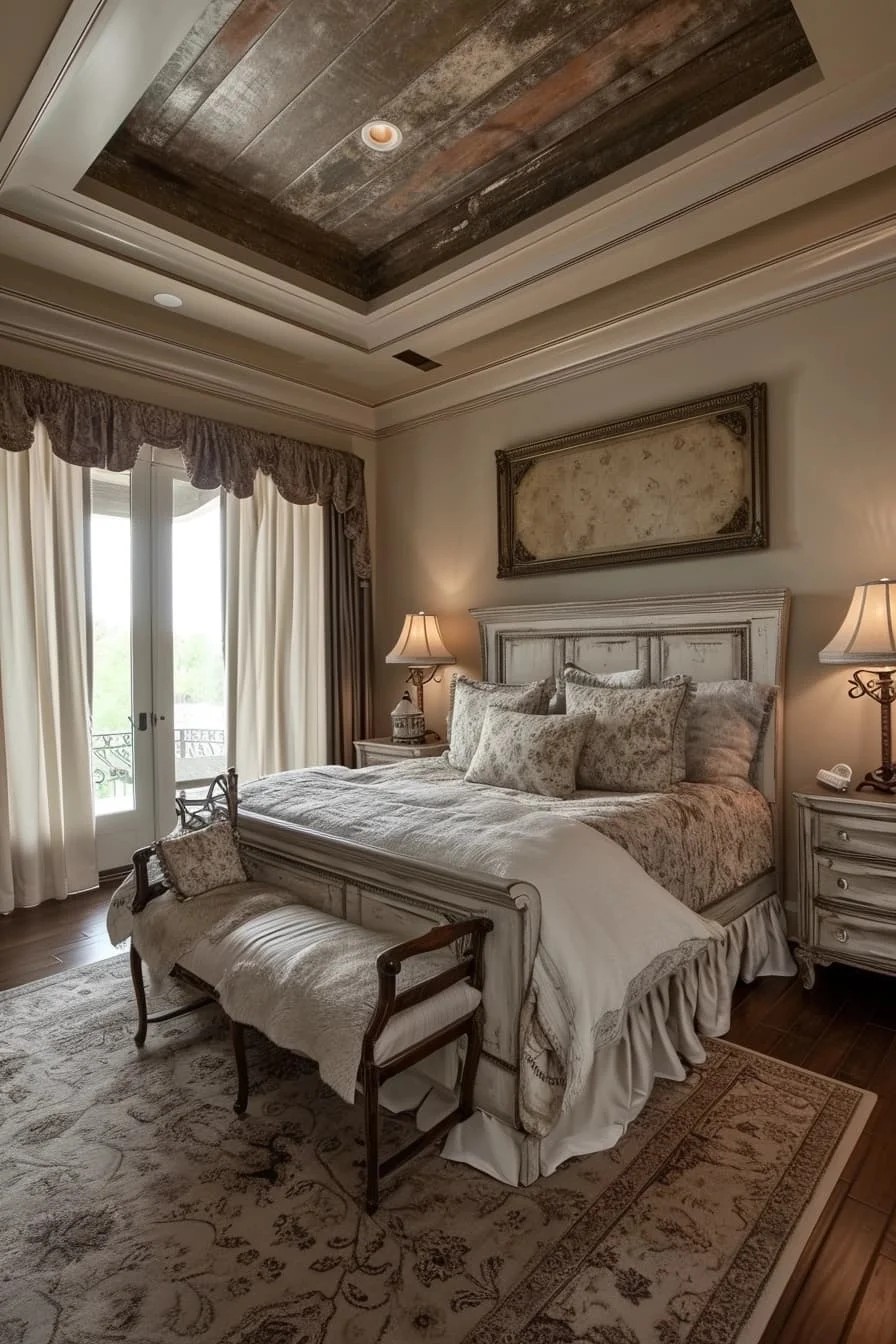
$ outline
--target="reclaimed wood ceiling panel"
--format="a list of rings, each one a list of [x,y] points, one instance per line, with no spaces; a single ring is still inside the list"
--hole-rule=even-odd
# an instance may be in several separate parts
[[[814,57],[789,0],[437,0],[213,0],[91,168],[88,176],[363,299],[375,297],[519,223],[812,65]],[[398,124],[404,140],[393,154],[379,154],[363,145],[359,128],[374,117]]]

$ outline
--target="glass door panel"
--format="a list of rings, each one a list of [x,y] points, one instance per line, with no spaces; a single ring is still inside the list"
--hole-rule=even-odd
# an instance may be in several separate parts
[[[202,491],[176,476],[172,482],[172,633],[174,762],[176,790],[210,782],[227,767],[224,650],[222,502],[219,491]]]
[[[155,461],[145,448],[131,473],[91,471],[89,532],[92,678],[92,757],[99,868],[104,872],[127,864],[135,850],[173,828],[175,791],[203,787],[226,767],[223,581],[223,509],[221,492],[196,490],[169,458]]]
[[[91,736],[95,810],[97,815],[133,810],[135,799],[131,635],[132,625],[130,564],[122,564],[122,557],[131,557],[131,517],[130,476],[96,469],[91,472],[90,547],[90,580],[92,623],[92,731]]]
[[[151,676],[148,659],[149,589],[135,579],[145,569],[147,525],[140,520],[148,504],[148,476],[142,463],[129,474],[95,469],[90,472],[89,555],[91,630],[91,745],[98,865],[104,871],[127,865],[135,848],[153,838],[154,820],[151,736]]]

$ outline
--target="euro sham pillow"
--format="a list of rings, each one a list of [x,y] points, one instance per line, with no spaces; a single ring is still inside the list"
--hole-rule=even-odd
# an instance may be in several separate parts
[[[487,709],[491,705],[533,715],[546,715],[553,680],[537,681],[520,685],[513,685],[472,680],[462,675],[453,677],[449,715],[449,733],[450,747],[446,762],[453,768],[464,771],[469,768],[478,745]]]
[[[577,673],[570,673],[566,678],[568,714],[590,713],[591,723],[582,748],[577,774],[578,788],[622,792],[664,792],[683,780],[686,772],[686,734],[689,710],[693,695],[693,683],[689,677],[668,678],[662,686],[639,689],[606,689],[582,684]]]
[[[247,875],[242,863],[233,830],[229,822],[220,819],[200,829],[156,842],[155,851],[167,882],[179,900],[189,899],[216,888],[247,881]]]
[[[570,798],[576,790],[576,767],[590,720],[588,714],[555,716],[529,714],[501,708],[491,704],[486,712],[477,748],[465,777],[466,781],[503,787],[558,798]]]
[[[778,691],[775,686],[740,680],[726,680],[718,682],[697,682],[695,688],[695,697],[688,724],[686,747],[686,777],[689,781],[718,784],[741,791],[756,785],[759,757]]]
[[[567,662],[559,676],[556,689],[549,702],[548,714],[562,714],[566,712],[565,680],[567,673],[574,672],[579,675],[579,684],[590,685],[601,688],[629,689],[646,687],[648,683],[647,670],[638,668],[613,672],[590,673],[573,662]]]

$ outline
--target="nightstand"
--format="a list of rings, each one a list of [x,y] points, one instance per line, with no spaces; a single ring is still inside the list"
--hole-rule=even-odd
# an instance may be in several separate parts
[[[825,966],[835,961],[896,975],[896,804],[876,795],[851,791],[843,794],[811,792],[795,793],[799,825],[798,844],[798,946],[793,950],[805,988],[813,987],[816,964]]]
[[[449,744],[445,741],[432,741],[416,744],[393,743],[390,737],[354,741],[356,769],[374,765],[395,764],[402,760],[432,757],[436,757],[447,751]]]

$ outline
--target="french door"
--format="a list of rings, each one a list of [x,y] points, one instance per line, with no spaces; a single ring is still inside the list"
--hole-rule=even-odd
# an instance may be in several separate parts
[[[123,867],[135,849],[172,829],[175,791],[202,787],[227,764],[225,693],[223,592],[223,503],[220,491],[201,491],[189,484],[178,455],[144,449],[130,474],[91,470],[88,549],[90,559],[92,756],[99,870]]]

